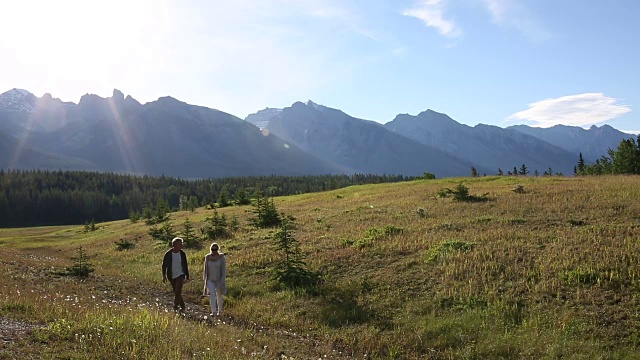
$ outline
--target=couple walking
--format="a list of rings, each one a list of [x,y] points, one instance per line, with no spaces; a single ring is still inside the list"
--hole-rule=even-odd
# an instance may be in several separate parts
[[[226,294],[226,264],[224,254],[219,252],[219,247],[217,243],[212,243],[210,247],[210,252],[205,256],[203,273],[204,283],[203,295],[209,294],[211,310],[211,316],[218,316],[222,314],[223,308],[223,295]],[[185,304],[182,295],[182,289],[184,282],[190,280],[186,255],[182,249],[183,243],[183,238],[177,237],[172,240],[172,248],[164,254],[162,266],[163,282],[170,281],[174,295],[174,310],[184,312],[185,308]]]

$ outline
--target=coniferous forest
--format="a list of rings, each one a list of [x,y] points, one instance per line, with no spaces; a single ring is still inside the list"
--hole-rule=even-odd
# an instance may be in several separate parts
[[[126,219],[133,212],[141,212],[147,207],[155,207],[159,200],[165,201],[172,210],[179,209],[185,202],[197,206],[213,205],[225,206],[234,204],[237,198],[250,198],[257,188],[263,193],[269,196],[280,196],[323,191],[354,185],[405,181],[413,178],[400,175],[375,175],[365,174],[309,176],[266,176],[188,180],[166,176],[156,177],[109,173],[73,171],[10,170],[0,170],[0,227],[15,227],[49,225],[82,224],[92,221],[99,222]]]
[[[221,207],[237,204],[246,204],[257,190],[267,196],[282,196],[331,190],[354,185],[408,181],[417,178],[400,175],[378,175],[368,174],[301,176],[265,176],[203,179],[186,179],[164,176],[157,177],[101,172],[26,170],[0,170],[0,227],[11,227],[82,224],[127,219],[132,212],[142,213],[145,208],[153,208],[161,201],[173,210],[210,205]],[[581,153],[574,171],[575,175],[640,174],[640,135],[637,141],[630,139],[623,140],[616,149],[609,149],[608,156],[603,156],[593,164],[586,164]],[[514,172],[507,175],[527,175],[526,164],[519,170],[514,166]],[[434,174],[426,173],[422,178],[435,178]],[[553,175],[550,171],[542,175]]]

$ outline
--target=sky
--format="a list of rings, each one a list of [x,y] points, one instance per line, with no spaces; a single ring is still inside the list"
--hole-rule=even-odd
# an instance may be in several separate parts
[[[399,114],[416,115],[428,109],[444,113],[461,123],[473,126],[480,123],[503,127],[520,124],[546,128],[558,124],[585,127],[607,124],[624,131],[640,133],[640,42],[636,39],[640,31],[640,1],[632,0],[179,0],[24,0],[3,2],[0,14],[0,93],[18,87],[40,96],[46,93],[60,99],[77,103],[82,95],[89,93],[108,98],[116,88],[145,104],[167,95],[188,103],[218,109],[242,118],[267,107],[282,108],[307,100],[341,110],[354,117],[386,123]]]

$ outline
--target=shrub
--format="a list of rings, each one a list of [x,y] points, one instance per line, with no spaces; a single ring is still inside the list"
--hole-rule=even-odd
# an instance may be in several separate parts
[[[438,229],[444,230],[447,231],[462,231],[463,229],[461,226],[454,223],[449,222],[445,222],[438,225]]]
[[[387,225],[382,228],[377,228],[373,227],[366,230],[363,238],[353,243],[359,248],[363,248],[371,244],[380,239],[392,236],[399,234],[403,232],[403,228],[391,225]]]
[[[511,225],[523,225],[527,223],[526,219],[522,218],[510,218],[504,220],[505,223]]]
[[[569,225],[573,227],[584,226],[586,225],[586,222],[583,220],[577,220],[571,219],[569,220],[568,221]]]
[[[134,210],[130,210],[129,215],[129,219],[131,223],[137,223],[142,217],[142,215],[138,212]]]
[[[561,275],[562,280],[570,284],[596,284],[599,280],[600,276],[598,272],[592,269],[579,268],[573,270],[567,271]]]
[[[86,233],[91,232],[96,230],[95,220],[93,219],[92,218],[91,222],[86,221],[84,227],[84,232]]]
[[[438,197],[444,198],[452,196],[454,201],[461,202],[483,202],[488,201],[488,192],[480,196],[474,195],[469,195],[469,190],[463,183],[459,183],[454,191],[448,188],[441,189],[438,193]]]
[[[472,220],[473,223],[487,223],[492,221],[493,220],[491,216],[481,216]]]
[[[135,243],[131,242],[126,239],[123,239],[120,241],[115,242],[117,251],[121,251],[133,249],[135,247]]]
[[[474,248],[475,244],[464,241],[454,240],[449,240],[440,244],[431,250],[427,259],[427,262],[434,262],[451,253],[458,252],[465,253],[469,252]]]

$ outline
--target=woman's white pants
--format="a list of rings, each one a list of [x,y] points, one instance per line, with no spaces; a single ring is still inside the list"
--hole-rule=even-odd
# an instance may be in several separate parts
[[[216,285],[215,281],[209,280],[207,282],[207,287],[209,291],[210,302],[211,310],[212,315],[218,315],[222,314],[223,308],[223,299],[222,288]]]

